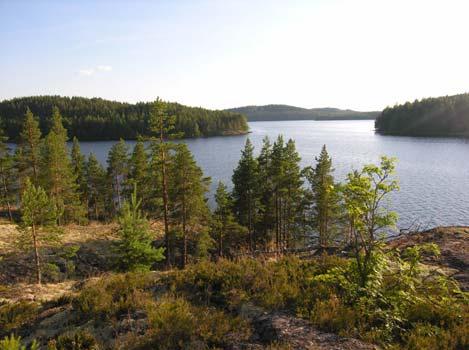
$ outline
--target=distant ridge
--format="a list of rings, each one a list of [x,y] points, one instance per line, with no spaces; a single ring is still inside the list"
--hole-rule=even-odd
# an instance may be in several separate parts
[[[344,110],[336,108],[315,108],[309,109],[287,105],[275,104],[269,104],[271,105],[255,106],[248,106],[226,109],[228,111],[246,115],[249,121],[269,121],[292,120],[353,120],[366,119],[373,120],[381,113],[377,111],[364,112],[351,110]]]

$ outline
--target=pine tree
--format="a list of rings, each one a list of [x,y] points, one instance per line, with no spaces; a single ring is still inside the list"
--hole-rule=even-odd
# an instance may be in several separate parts
[[[56,227],[57,215],[56,207],[53,200],[49,198],[44,190],[40,187],[35,186],[27,179],[25,185],[25,189],[22,196],[21,207],[22,214],[21,219],[22,220],[20,228],[21,236],[20,240],[24,248],[28,249],[32,248],[34,252],[36,277],[36,283],[41,285],[41,264],[40,247],[45,243],[57,240],[58,236]]]
[[[0,203],[2,206],[7,208],[9,220],[13,222],[12,205],[15,199],[15,178],[14,159],[8,146],[6,143],[8,139],[4,134],[3,128],[0,128]]]
[[[84,219],[85,211],[80,201],[76,179],[74,175],[67,145],[67,132],[62,123],[62,118],[58,109],[54,107],[52,118],[52,126],[50,131],[46,138],[42,152],[42,160],[41,183],[55,205],[59,214],[58,219],[60,224],[63,218],[63,222],[75,221],[80,222]]]
[[[131,196],[130,202],[125,201],[123,207],[122,212],[118,219],[119,225],[118,236],[119,238],[115,244],[115,250],[117,257],[117,265],[120,270],[124,271],[149,270],[154,263],[164,259],[164,248],[155,249],[152,245],[152,235],[149,228],[149,223],[143,215],[140,208],[141,200],[137,200],[137,189],[134,185],[134,191]]]
[[[86,175],[87,191],[86,189],[88,206],[91,210],[96,221],[103,216],[105,212],[105,208],[106,178],[106,173],[104,169],[101,165],[96,158],[92,152],[88,158],[86,165]]]
[[[282,235],[285,248],[292,248],[300,237],[297,237],[297,233],[300,232],[299,227],[299,223],[302,218],[302,208],[300,204],[304,193],[302,175],[300,164],[301,159],[296,149],[295,142],[291,139],[289,139],[284,150],[284,175],[283,188],[284,194],[282,203],[283,205],[282,215],[283,231]]]
[[[86,161],[85,157],[81,152],[79,143],[77,138],[74,136],[71,152],[71,164],[73,172],[76,182],[81,201],[87,209],[88,204],[87,201],[87,192],[86,194],[87,189],[86,168]]]
[[[271,170],[272,184],[274,199],[274,212],[275,234],[275,243],[277,252],[280,252],[282,243],[282,236],[281,238],[282,230],[282,212],[284,189],[284,170],[285,166],[284,143],[283,137],[279,135],[273,146],[271,156]]]
[[[267,246],[271,239],[271,233],[274,229],[275,223],[275,218],[274,195],[272,173],[272,145],[267,135],[263,140],[263,145],[260,153],[257,159],[259,166],[259,187],[260,199],[259,214],[260,218],[257,226],[258,236],[257,240]]]
[[[129,155],[128,157],[129,150],[127,145],[124,140],[120,139],[120,141],[112,146],[109,152],[107,161],[108,165],[107,173],[111,184],[112,189],[111,193],[114,215],[121,209],[124,195],[126,191],[125,186],[127,179],[129,168]]]
[[[180,231],[182,238],[182,253],[181,264],[184,268],[188,262],[188,241],[190,237],[197,246],[197,234],[200,234],[207,225],[209,210],[206,202],[205,195],[208,190],[210,182],[210,178],[205,178],[201,169],[197,164],[186,144],[177,144],[176,151],[171,168],[169,185],[170,191],[171,212],[175,227]]]
[[[326,247],[331,244],[333,240],[339,232],[337,225],[341,214],[340,197],[338,189],[338,185],[334,182],[332,161],[324,144],[321,151],[320,156],[315,158],[317,165],[313,168],[305,168],[306,177],[311,186],[312,204],[312,226],[318,234],[319,242],[321,246]]]
[[[236,169],[235,169],[232,177],[232,181],[234,186],[233,191],[234,206],[236,215],[239,223],[248,228],[248,236],[249,240],[248,245],[251,252],[254,248],[254,228],[258,220],[257,209],[260,205],[259,190],[259,171],[257,159],[253,155],[254,148],[248,137],[241,155],[241,158]]]
[[[244,237],[247,232],[246,228],[238,224],[235,219],[232,210],[232,200],[226,186],[223,182],[219,182],[215,195],[216,208],[213,214],[212,221],[212,235],[217,244],[217,254],[219,258],[231,253],[230,251],[237,248],[240,242],[244,241]]]
[[[134,147],[132,154],[130,158],[129,181],[131,184],[135,184],[137,189],[137,196],[142,202],[142,209],[148,208],[148,197],[150,192],[151,192],[148,184],[149,180],[148,172],[149,170],[148,158],[143,142],[140,140],[138,140]]]
[[[163,205],[163,215],[165,235],[166,255],[166,261],[167,267],[171,267],[172,254],[169,224],[169,219],[168,176],[167,176],[169,164],[169,149],[174,146],[166,142],[169,138],[180,136],[175,134],[175,126],[176,120],[175,116],[168,115],[167,110],[167,104],[158,98],[153,104],[150,111],[149,126],[152,136],[151,140],[153,152],[158,151],[158,157],[154,153],[153,158],[158,158],[160,165],[161,194]]]
[[[40,152],[41,144],[41,132],[39,128],[39,122],[28,108],[25,115],[25,118],[21,132],[18,146],[16,150],[16,156],[18,163],[18,174],[21,189],[24,189],[24,184],[28,178],[37,186],[39,182],[40,159],[41,160]]]

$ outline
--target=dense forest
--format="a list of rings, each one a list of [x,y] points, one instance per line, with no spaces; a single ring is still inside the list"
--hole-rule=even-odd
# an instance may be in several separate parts
[[[428,98],[386,108],[375,121],[375,127],[378,132],[384,134],[414,136],[469,136],[469,94],[459,94],[459,95],[439,97],[437,98]]]
[[[59,108],[53,107],[48,134],[42,135],[37,117],[28,109],[20,129],[19,142],[14,153],[10,152],[5,135],[0,138],[0,205],[18,231],[17,251],[3,256],[0,270],[9,263],[14,267],[1,291],[11,291],[13,279],[30,277],[39,291],[43,283],[79,279],[73,293],[42,304],[40,300],[0,302],[0,350],[23,350],[21,335],[30,349],[64,350],[69,349],[225,349],[243,348],[238,342],[258,341],[252,334],[255,323],[245,319],[249,305],[271,311],[289,312],[321,330],[359,339],[393,349],[462,349],[468,346],[468,298],[456,281],[438,269],[430,269],[421,264],[424,256],[439,256],[435,244],[413,245],[401,250],[386,246],[382,237],[396,225],[397,216],[383,205],[390,194],[399,189],[394,173],[396,160],[383,156],[378,164],[370,164],[349,173],[342,184],[335,180],[332,160],[325,145],[312,165],[302,168],[294,140],[265,138],[261,149],[257,153],[248,138],[232,177],[233,191],[219,182],[215,197],[216,207],[210,211],[206,198],[210,181],[203,173],[186,145],[169,142],[171,136],[177,134],[177,117],[169,113],[164,102],[158,100],[149,106],[148,143],[139,140],[131,150],[123,139],[110,149],[106,169],[93,156],[82,156],[78,139],[74,137],[71,151],[67,148],[68,135]],[[88,243],[107,247],[91,260],[92,268],[78,269],[86,252],[72,245],[62,245],[61,238],[68,224],[85,227],[90,221],[113,224],[112,238],[99,240],[99,229]],[[288,345],[277,343],[269,336],[264,345],[250,348],[291,349]],[[110,267],[106,270],[97,270],[99,258]],[[293,256],[299,252],[315,253],[302,259]]]
[[[229,111],[246,115],[249,121],[269,121],[292,120],[346,120],[369,119],[374,119],[378,116],[379,112],[362,112],[350,110],[343,110],[335,108],[315,108],[309,109],[285,105],[267,105],[263,106],[250,106],[227,109]]]
[[[50,131],[52,110],[57,106],[63,117],[63,122],[68,131],[68,137],[76,137],[82,140],[104,140],[135,139],[139,136],[146,136],[149,132],[149,116],[151,103],[144,103],[130,104],[96,98],[49,96],[35,96],[18,98],[0,102],[0,115],[6,135],[12,140],[18,140],[19,132],[28,107],[33,114],[39,118],[39,127],[44,134]],[[245,117],[240,114],[223,111],[214,111],[196,107],[189,107],[176,103],[167,103],[166,107],[169,114],[176,116],[175,128],[180,135],[187,138],[209,136],[243,134],[247,132],[248,128]]]

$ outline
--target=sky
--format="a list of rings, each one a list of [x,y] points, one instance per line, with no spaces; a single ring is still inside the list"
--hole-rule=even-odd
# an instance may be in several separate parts
[[[126,102],[149,101],[157,97],[193,106],[220,109],[249,105],[286,104],[309,108],[318,107],[333,107],[360,110],[380,110],[387,106],[425,97],[469,92],[469,0],[459,0],[190,0],[147,1],[65,0],[0,0],[0,100],[29,95],[52,95],[99,97]]]

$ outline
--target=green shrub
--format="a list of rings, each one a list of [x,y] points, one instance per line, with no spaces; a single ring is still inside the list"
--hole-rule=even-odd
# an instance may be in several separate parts
[[[149,312],[149,325],[150,329],[145,338],[137,347],[137,349],[152,349],[156,348],[164,350],[181,349],[193,348],[191,344],[203,344],[204,348],[223,347],[230,338],[236,337],[237,340],[246,340],[250,335],[248,323],[229,315],[219,310],[212,308],[194,306],[182,298],[175,298],[166,296],[159,300]]]
[[[6,337],[1,340],[0,341],[0,350],[25,350],[27,349],[25,345],[22,345],[20,337],[15,337],[13,334],[9,336],[11,337]],[[36,341],[33,341],[33,342],[29,348],[31,350],[37,350],[39,347]]]
[[[24,324],[29,322],[35,319],[37,315],[39,310],[39,306],[35,303],[22,301],[15,303],[7,303],[0,306],[0,335],[6,335],[11,331],[20,327]]]
[[[148,274],[140,273],[123,274],[111,275],[106,278],[101,278],[88,283],[77,297],[73,299],[72,304],[75,310],[80,314],[82,318],[90,319],[105,320],[138,310],[145,309],[146,304],[151,303],[152,299],[151,294],[144,290],[153,282]]]
[[[86,331],[81,330],[72,334],[64,334],[60,336],[55,340],[49,342],[48,346],[48,350],[100,350],[97,342],[93,335]]]

